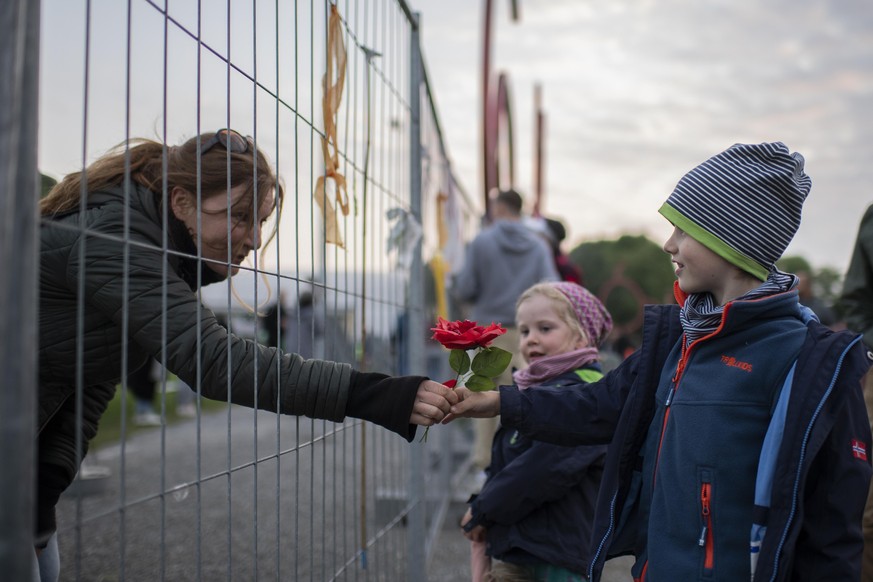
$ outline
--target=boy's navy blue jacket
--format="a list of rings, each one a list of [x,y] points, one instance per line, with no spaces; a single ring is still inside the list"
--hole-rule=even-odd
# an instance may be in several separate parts
[[[799,311],[795,290],[756,301],[736,301],[727,305],[719,331],[682,354],[679,306],[647,306],[641,348],[600,382],[566,389],[560,393],[534,388],[524,391],[501,387],[501,418],[504,425],[514,427],[534,438],[560,444],[611,443],[598,499],[593,536],[592,580],[598,580],[606,557],[636,554],[635,576],[646,582],[749,579],[749,532],[753,521],[756,466],[749,470],[748,459],[758,455],[763,435],[749,439],[729,423],[733,409],[749,427],[761,426],[757,413],[763,402],[732,401],[729,393],[718,393],[724,401],[687,402],[688,394],[703,394],[708,386],[724,391],[726,377],[762,374],[763,401],[777,397],[790,361],[797,360],[766,520],[768,528],[758,558],[754,581],[858,581],[863,543],[860,524],[871,475],[869,452],[871,438],[860,382],[871,361],[857,334],[832,331],[813,321],[798,332]],[[675,382],[679,358],[695,383]],[[739,380],[740,389],[754,390],[755,383]],[[712,494],[712,513],[703,511]]]
[[[491,463],[487,470],[488,478],[481,491],[471,504],[472,518],[467,527],[482,525],[486,527],[487,554],[499,560],[517,564],[552,564],[583,575],[590,567],[590,554],[585,550],[590,547],[594,510],[607,447],[603,445],[567,447],[533,440],[513,429],[501,426],[493,440]],[[581,379],[573,370],[540,384],[559,394],[567,385],[578,385]]]

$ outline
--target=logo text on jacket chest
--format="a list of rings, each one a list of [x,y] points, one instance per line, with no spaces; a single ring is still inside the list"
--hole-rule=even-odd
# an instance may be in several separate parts
[[[752,372],[752,368],[753,368],[751,363],[741,361],[732,356],[722,355],[721,358],[721,362],[725,365],[731,367],[737,368],[746,372]]]

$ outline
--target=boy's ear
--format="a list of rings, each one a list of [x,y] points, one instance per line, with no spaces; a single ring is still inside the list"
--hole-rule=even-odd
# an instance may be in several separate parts
[[[196,206],[193,195],[185,189],[175,185],[170,192],[170,206],[176,218],[182,220],[192,214],[196,210]]]

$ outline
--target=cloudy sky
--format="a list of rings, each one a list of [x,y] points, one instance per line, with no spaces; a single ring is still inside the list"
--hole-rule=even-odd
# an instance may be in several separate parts
[[[508,0],[494,0],[493,71],[507,71],[511,84],[516,154],[516,185],[522,192],[532,193],[534,86],[540,83],[547,120],[545,212],[563,217],[569,228],[571,242],[642,233],[661,243],[670,228],[656,211],[683,173],[710,156],[738,142],[782,141],[805,156],[813,187],[799,232],[788,253],[805,255],[816,266],[846,269],[860,215],[873,198],[873,4],[868,0],[828,2],[705,0],[519,0],[520,21],[511,21]],[[57,178],[130,135],[160,136],[164,122],[173,142],[195,131],[228,125],[253,134],[268,148],[273,135],[293,135],[299,119],[266,100],[252,100],[251,84],[228,74],[224,63],[209,51],[221,54],[232,35],[234,60],[251,70],[255,45],[261,82],[272,88],[274,75],[286,99],[299,97],[299,118],[319,120],[319,104],[305,92],[318,85],[323,68],[320,42],[310,42],[309,29],[323,31],[324,4],[232,0],[177,0],[167,5],[176,23],[168,29],[166,75],[163,54],[164,21],[158,3],[136,0],[131,3],[131,38],[127,40],[127,3],[113,0],[43,0],[40,117],[40,166]],[[452,162],[464,188],[476,200],[481,199],[480,98],[483,2],[472,0],[407,0],[421,15],[423,52]],[[274,156],[281,173],[310,166],[310,151],[319,152],[310,129],[301,123],[300,149],[284,146]],[[383,14],[390,0],[343,0],[349,21],[357,23],[369,14]],[[317,170],[285,175],[285,181],[309,192]],[[86,68],[84,42],[88,9],[92,16],[87,91],[82,82]],[[402,55],[386,55],[381,59],[386,72],[402,68]],[[192,35],[200,25],[207,50],[198,51]],[[259,12],[257,34],[252,23],[252,11]],[[343,105],[361,102],[351,94]],[[292,224],[306,229],[306,217]],[[287,34],[299,23],[300,35]],[[194,82],[199,61],[201,82]]]
[[[865,0],[826,2],[703,0],[519,0],[520,21],[511,21],[509,0],[494,0],[493,69],[509,73],[513,100],[517,187],[532,192],[534,85],[541,83],[547,122],[546,212],[565,217],[573,241],[615,236],[621,232],[644,233],[660,243],[670,229],[656,211],[683,173],[706,158],[738,142],[782,141],[805,156],[814,187],[806,204],[801,228],[788,253],[805,255],[816,267],[830,266],[843,270],[848,263],[860,215],[873,198],[873,3]],[[415,10],[421,11],[425,58],[456,171],[470,194],[480,197],[480,82],[483,3],[470,0],[409,0]]]

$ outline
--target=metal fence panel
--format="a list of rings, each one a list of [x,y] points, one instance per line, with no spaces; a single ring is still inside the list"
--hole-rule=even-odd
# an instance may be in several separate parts
[[[37,143],[36,138],[39,25],[40,5],[39,1],[13,0],[0,5],[0,70],[5,80],[0,88],[0,170],[0,255],[6,268],[0,287],[0,366],[3,380],[0,392],[0,464],[3,468],[0,480],[0,497],[3,501],[0,511],[0,560],[4,574],[14,580],[25,579],[30,573],[32,556],[30,531],[33,527],[32,494],[35,473],[34,450],[36,395],[36,298],[33,292],[37,282],[36,195],[38,188],[36,168]]]
[[[287,193],[274,239],[230,280],[201,288],[203,307],[223,318],[230,332],[264,342],[281,315],[258,316],[280,297],[291,316],[279,342],[315,357],[352,363],[357,369],[445,378],[445,354],[425,340],[436,315],[452,315],[443,284],[478,222],[475,209],[455,179],[419,48],[419,20],[402,0],[338,2],[339,25],[330,36],[331,3],[251,0],[182,2],[83,0],[46,0],[41,23],[40,170],[55,178],[82,170],[111,147],[141,136],[172,146],[202,132],[229,126],[251,137],[283,182]],[[121,580],[423,580],[469,442],[463,424],[432,430],[429,443],[408,443],[378,426],[352,419],[338,423],[259,412],[228,403],[211,403],[199,397],[204,369],[188,387],[165,367],[157,366],[159,428],[142,429],[133,424],[127,378],[122,380],[77,478],[57,506],[62,580],[116,579]],[[14,533],[28,528],[34,501],[30,491],[14,489],[33,474],[32,433],[11,421],[34,417],[35,352],[26,335],[35,329],[35,286],[33,214],[36,194],[19,208],[7,193],[2,199],[20,228],[4,228],[4,256],[21,268],[22,277],[2,283],[3,324],[23,320],[24,340],[20,347],[4,342],[3,360],[6,383],[0,414],[5,443],[18,442],[0,478],[0,489],[19,498],[21,513],[3,513],[2,556],[4,571],[25,572],[31,562],[17,557],[30,540]],[[3,176],[7,192],[36,190],[30,156],[37,140],[35,120],[22,111],[20,144],[0,138],[9,166],[27,174],[10,187],[10,173]],[[39,2],[16,2],[3,5],[4,43],[36,43]],[[323,114],[323,91],[339,72],[337,37],[348,55],[332,133]],[[5,88],[12,98],[34,103],[36,66],[33,62]],[[81,372],[88,364],[85,349],[78,348],[75,401],[80,414],[85,393]],[[123,299],[121,352],[132,346],[130,313]],[[348,215],[335,191],[338,175],[348,184]],[[168,350],[166,330],[171,322],[163,291],[162,346]],[[115,243],[125,258],[133,244],[125,229]],[[86,326],[84,287],[79,286],[78,326]],[[191,392],[196,415],[188,419],[178,413]],[[335,233],[326,208],[330,200],[339,217]],[[315,195],[320,181],[329,185],[320,201]],[[122,357],[122,376],[135,366]],[[170,255],[166,240],[155,251]],[[300,298],[314,299],[308,310]]]

